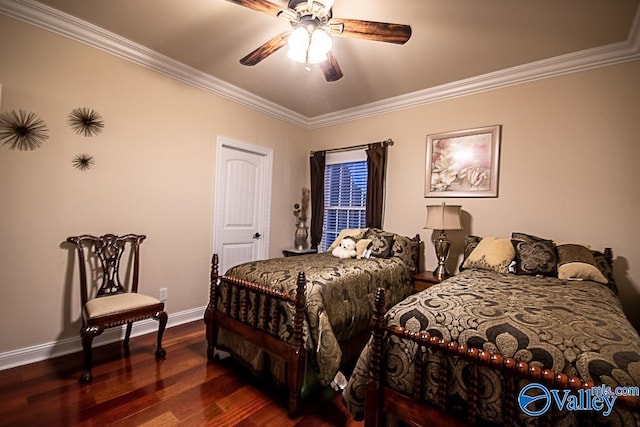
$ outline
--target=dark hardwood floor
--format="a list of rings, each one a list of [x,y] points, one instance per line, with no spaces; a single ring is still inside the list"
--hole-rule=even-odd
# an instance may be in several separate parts
[[[332,390],[319,390],[304,400],[298,417],[290,420],[286,413],[287,395],[268,382],[257,381],[231,360],[208,362],[206,356],[206,344],[203,322],[195,322],[167,329],[163,343],[167,353],[166,360],[155,362],[155,333],[131,339],[130,345],[131,355],[127,358],[122,357],[120,342],[94,349],[94,379],[91,384],[80,385],[78,381],[82,362],[81,354],[77,353],[7,370],[0,371],[0,426],[74,426],[78,425],[151,426],[197,425],[230,426],[362,426],[362,423],[353,421],[340,402],[340,395]]]

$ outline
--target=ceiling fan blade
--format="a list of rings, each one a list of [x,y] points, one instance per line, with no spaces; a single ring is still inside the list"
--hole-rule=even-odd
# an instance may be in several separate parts
[[[328,59],[324,61],[319,64],[325,77],[326,81],[331,82],[337,81],[343,77],[343,74],[335,57],[331,51],[328,54]]]
[[[329,22],[332,34],[348,37],[399,44],[403,44],[407,42],[411,36],[412,31],[409,25],[398,24],[359,20],[354,19],[332,18]]]
[[[287,44],[288,37],[290,33],[287,31],[273,38],[262,45],[241,59],[240,60],[240,64],[247,66],[254,66]]]
[[[269,1],[263,0],[226,0],[231,2],[251,9],[269,14],[277,17],[280,12],[287,9],[286,5],[273,3]]]

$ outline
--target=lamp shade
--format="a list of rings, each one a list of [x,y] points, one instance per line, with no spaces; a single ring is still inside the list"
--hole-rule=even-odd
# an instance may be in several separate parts
[[[460,215],[461,206],[457,205],[447,205],[443,203],[442,205],[427,205],[427,220],[424,228],[436,230],[457,230],[462,228],[461,224]]]

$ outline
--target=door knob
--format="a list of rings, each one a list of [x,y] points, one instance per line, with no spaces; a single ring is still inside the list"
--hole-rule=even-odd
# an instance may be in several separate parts
[[[261,235],[261,234],[257,232],[253,235],[253,239],[260,239]]]

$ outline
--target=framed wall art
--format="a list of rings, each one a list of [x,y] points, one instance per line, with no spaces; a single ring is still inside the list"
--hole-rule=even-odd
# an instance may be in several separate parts
[[[429,135],[427,136],[426,157],[425,197],[497,197],[498,191],[498,181],[501,125]]]

